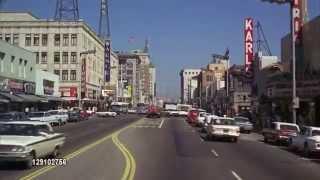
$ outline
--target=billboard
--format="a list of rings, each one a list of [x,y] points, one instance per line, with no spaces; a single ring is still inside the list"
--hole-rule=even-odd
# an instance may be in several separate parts
[[[82,59],[81,70],[81,98],[85,98],[86,92],[87,91],[86,88],[86,75],[87,77],[86,71],[87,73],[86,68],[86,59]]]
[[[107,40],[106,42],[105,40],[105,45],[104,62],[105,60],[104,65],[104,78],[105,82],[109,82],[110,80],[110,63],[111,59],[110,61],[111,57],[111,44],[109,40]]]
[[[296,42],[296,44],[300,44],[302,39],[302,13],[300,8],[302,4],[303,3],[299,0],[293,0],[292,7],[292,16],[294,24],[293,29],[294,34],[294,38]]]
[[[253,19],[251,18],[246,18],[245,21],[245,28],[244,32],[245,40],[245,72],[250,76],[252,75],[253,71],[252,67],[254,55],[253,52]]]

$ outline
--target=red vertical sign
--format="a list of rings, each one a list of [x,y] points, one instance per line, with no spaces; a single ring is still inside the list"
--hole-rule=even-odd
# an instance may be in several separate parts
[[[300,7],[302,4],[301,5],[301,0],[293,0],[292,5],[292,15],[294,26],[293,28],[294,36],[296,43],[296,44],[300,44],[301,43],[302,35],[302,14]]]
[[[82,59],[81,72],[81,93],[87,94],[86,93],[86,59]]]
[[[245,19],[245,28],[244,32],[245,40],[245,69],[246,73],[250,74],[251,75],[253,71],[252,69],[253,57],[254,57],[253,54],[253,20],[252,18],[249,18]]]

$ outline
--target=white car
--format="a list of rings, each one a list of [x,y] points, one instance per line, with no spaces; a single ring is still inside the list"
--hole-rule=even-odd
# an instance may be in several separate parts
[[[178,111],[177,114],[178,112],[178,116],[185,116],[185,118],[188,114],[188,112],[186,111]]]
[[[54,133],[52,128],[49,123],[37,121],[12,121],[8,122],[0,122],[0,162],[24,162],[27,168],[31,168],[33,164],[33,160],[39,158],[44,158],[50,155],[55,158],[59,155],[61,147],[64,145],[65,140],[65,136],[60,133]]]
[[[63,125],[67,123],[69,116],[68,117],[68,112],[64,110],[49,110],[48,112],[53,116],[55,117],[59,124],[59,125]]]
[[[59,121],[58,120],[55,116],[51,115],[51,113],[44,111],[42,112],[33,112],[29,113],[29,116],[28,114],[30,120],[33,121],[38,121],[50,123],[52,125],[59,125]]]
[[[319,153],[320,151],[320,128],[318,127],[314,127],[308,126],[310,127],[304,127],[301,129],[301,133],[300,133],[296,136],[291,136],[289,139],[289,148],[293,150],[303,151],[301,152],[303,152],[305,156],[309,156],[312,153]]]
[[[233,142],[237,142],[238,138],[240,135],[240,129],[233,118],[224,117],[221,117],[212,119],[211,120],[206,128],[207,136],[208,139],[227,138],[233,141]]]
[[[96,115],[102,117],[116,117],[117,115],[117,113],[116,112],[106,111],[104,112],[96,112]]]
[[[197,121],[197,125],[201,127],[203,127],[205,123],[206,117],[210,116],[210,114],[205,112],[199,112],[198,114]]]

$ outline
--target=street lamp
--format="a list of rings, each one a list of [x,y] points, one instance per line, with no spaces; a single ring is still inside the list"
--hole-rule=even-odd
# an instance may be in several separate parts
[[[298,103],[299,105],[298,99],[296,95],[296,46],[295,48],[296,43],[295,26],[295,8],[291,8],[291,29],[292,47],[292,80],[293,84],[292,95],[292,109],[293,123],[297,124],[296,123],[296,110],[298,107]],[[266,2],[281,4],[289,4],[293,7],[297,1],[297,0],[263,0],[261,1]],[[299,1],[301,1],[302,0],[298,0]]]

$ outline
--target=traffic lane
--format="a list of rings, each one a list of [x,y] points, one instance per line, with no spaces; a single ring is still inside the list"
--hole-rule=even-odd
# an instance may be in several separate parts
[[[34,179],[41,180],[54,180],[58,179],[77,180],[89,180],[87,179],[96,180],[108,179],[112,180],[121,179],[124,169],[125,165],[125,161],[121,153],[117,147],[112,143],[111,139],[109,139],[87,151],[69,160],[68,161],[66,166],[56,167],[37,177]]]
[[[199,179],[203,180],[216,179],[226,180],[235,178],[232,174],[229,169],[220,165],[210,151],[210,150],[200,139],[196,131],[185,123],[183,118],[166,118],[161,128],[154,126],[148,126],[147,123],[131,128],[120,134],[120,139],[127,147],[133,155],[137,164],[135,179],[144,180],[182,179],[189,180]],[[146,119],[152,122],[157,121],[157,119]]]
[[[228,166],[232,169],[237,172],[242,179],[256,179],[267,180],[271,179],[280,180],[287,179],[298,180],[307,178],[309,180],[316,180],[320,178],[319,165],[315,163],[310,162],[301,160],[300,157],[290,152],[286,151],[281,148],[267,144],[262,143],[259,139],[252,138],[252,140],[248,140],[248,135],[244,135],[244,138],[240,137],[239,143],[233,143],[220,141],[206,142],[208,144],[218,153],[221,164]]]
[[[59,127],[53,127],[58,132],[65,133],[66,137],[66,141],[65,145],[61,149],[61,157],[91,142],[127,125],[128,124],[140,118],[139,116],[135,115],[122,115],[115,118],[94,118],[87,121],[83,121],[75,123],[68,123],[67,125]],[[0,180],[5,179],[17,179],[25,174],[31,173],[39,168],[35,167],[29,170],[25,170],[23,165],[20,163],[0,163]]]

